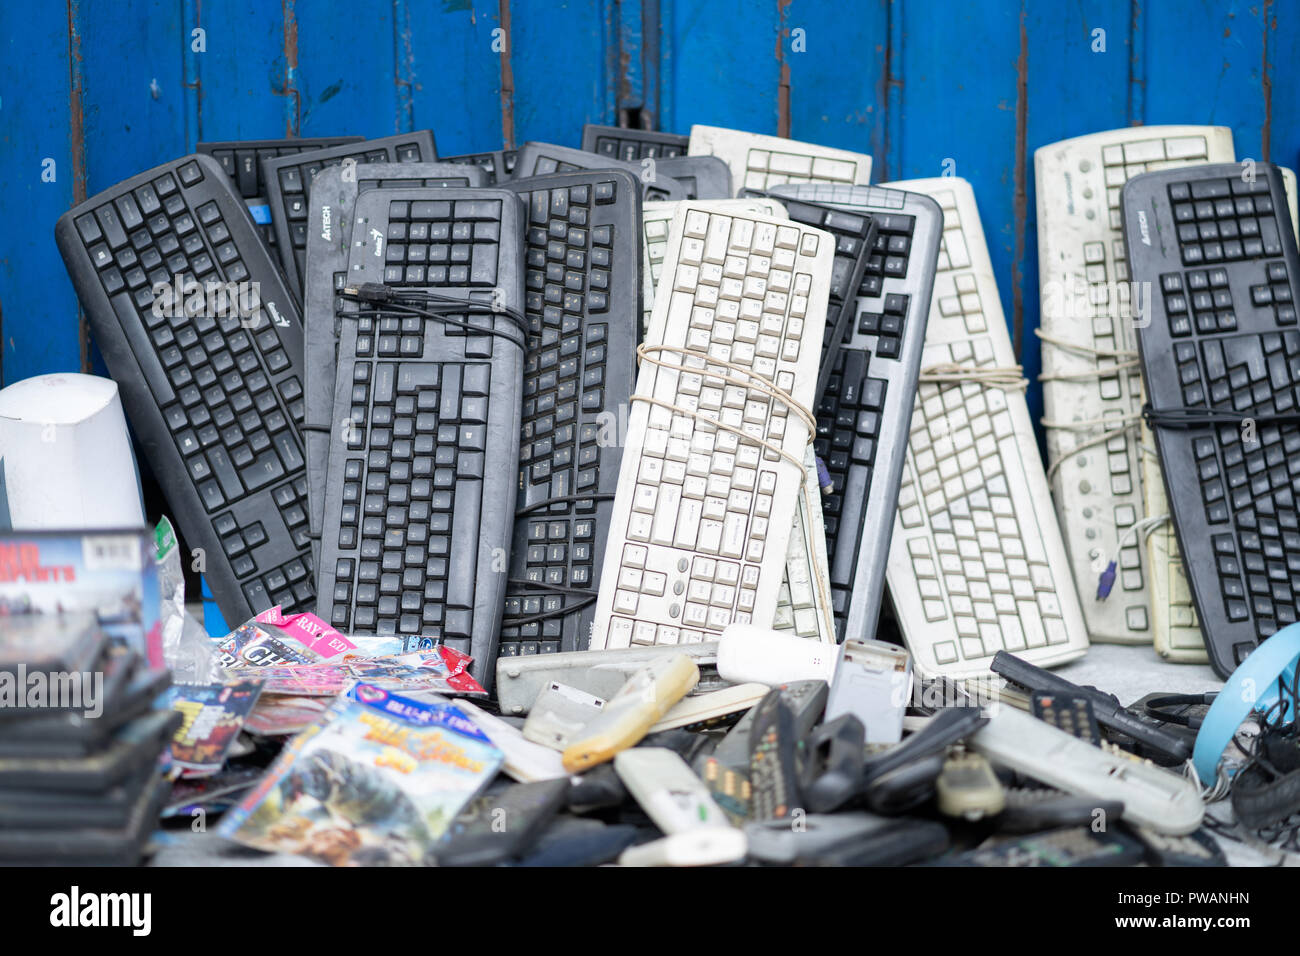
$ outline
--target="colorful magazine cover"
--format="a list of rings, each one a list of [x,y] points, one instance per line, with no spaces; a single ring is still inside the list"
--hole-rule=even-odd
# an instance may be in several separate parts
[[[275,666],[289,664],[310,664],[326,662],[340,655],[356,651],[356,645],[312,613],[284,615],[277,606],[263,612],[217,641],[218,665],[230,669]]]
[[[497,775],[504,755],[464,714],[449,703],[420,703],[361,682],[332,703],[324,718],[290,742],[259,784],[222,820],[218,834],[265,851],[296,853],[337,866],[421,865],[431,863],[433,847],[461,809]]]
[[[262,737],[284,736],[300,733],[321,718],[328,706],[329,700],[323,697],[289,696],[264,693],[258,703],[245,722],[245,731]]]
[[[469,659],[449,648],[437,648],[431,652],[375,658],[350,658],[332,664],[274,665],[259,667],[256,674],[263,682],[265,692],[280,695],[333,697],[343,692],[352,682],[361,680],[398,692],[432,691],[448,694],[486,694],[484,688],[464,669]]]
[[[0,532],[0,622],[22,617],[93,614],[100,628],[110,636],[140,651],[154,668],[164,666],[160,617],[161,600],[154,542],[144,530],[86,531]]]
[[[163,700],[166,705],[182,714],[184,719],[173,738],[170,748],[173,765],[185,778],[210,776],[220,770],[248,715],[255,705],[262,690],[260,682],[251,679],[230,683],[217,683],[204,685],[186,684],[174,685],[164,693]]]

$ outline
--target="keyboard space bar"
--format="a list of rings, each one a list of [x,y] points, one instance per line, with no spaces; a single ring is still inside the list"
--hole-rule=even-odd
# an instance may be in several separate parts
[[[841,497],[841,508],[836,536],[836,546],[831,568],[831,584],[846,588],[852,588],[854,569],[862,536],[868,532],[861,527],[866,507],[870,478],[870,468],[856,465],[849,468]]]
[[[149,387],[160,407],[175,401],[175,394],[158,359],[131,297],[124,292],[111,298],[110,302],[124,331],[131,349]]]
[[[448,559],[448,577],[446,599],[447,606],[473,610],[474,605],[475,577],[477,570],[482,487],[480,482],[463,480],[456,483],[452,520],[451,550]]]

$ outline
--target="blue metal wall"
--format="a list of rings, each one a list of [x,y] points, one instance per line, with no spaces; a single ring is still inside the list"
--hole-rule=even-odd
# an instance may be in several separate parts
[[[622,110],[640,110],[663,129],[685,133],[694,121],[778,133],[873,154],[876,181],[939,175],[947,168],[974,184],[1009,324],[1018,332],[1031,375],[1039,368],[1031,331],[1038,320],[1033,149],[1055,140],[1122,125],[1211,122],[1232,127],[1238,155],[1294,165],[1300,160],[1300,1],[1211,2],[1196,0],[950,0],[281,0],[116,0],[0,0],[0,283],[4,382],[48,371],[86,368],[94,359],[51,234],[56,217],[76,201],[129,175],[190,150],[198,140],[353,134],[378,136],[430,126],[444,156],[538,138],[576,146],[583,122],[616,122]],[[194,51],[195,29],[204,30],[205,52]],[[1105,31],[1105,50],[1094,52],[1097,30]]]

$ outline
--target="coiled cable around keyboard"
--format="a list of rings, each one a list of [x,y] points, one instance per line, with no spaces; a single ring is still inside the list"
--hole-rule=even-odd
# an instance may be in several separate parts
[[[368,282],[343,288],[339,295],[371,308],[363,308],[354,313],[341,313],[341,318],[373,318],[388,312],[395,312],[434,320],[464,329],[471,333],[497,336],[515,345],[523,352],[527,352],[528,319],[521,311],[494,304],[422,289],[402,290],[379,283]],[[457,313],[506,317],[519,333],[518,337],[494,326],[482,327],[450,317]]]
[[[1024,376],[1022,366],[978,366],[955,363],[946,363],[929,366],[921,369],[918,378],[919,384],[976,384],[991,388],[997,388],[1007,391],[1023,391],[1027,389],[1029,382]]]
[[[808,427],[808,439],[810,443],[816,433],[816,420],[811,411],[778,386],[764,381],[744,366],[686,347],[643,344],[637,348],[638,359],[674,372],[696,375],[709,379],[715,379],[749,390],[759,391],[780,402],[796,414]],[[686,417],[695,418],[719,429],[731,432],[744,440],[759,444],[793,465],[798,471],[801,490],[808,475],[804,463],[782,448],[764,438],[751,434],[698,411],[635,392],[630,400],[644,402]],[[652,356],[650,353],[667,351],[696,358],[707,364],[702,368],[668,362]],[[749,377],[748,381],[709,369],[708,365],[722,366]]]

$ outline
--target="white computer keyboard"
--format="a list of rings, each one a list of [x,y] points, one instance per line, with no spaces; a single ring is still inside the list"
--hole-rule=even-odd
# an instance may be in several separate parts
[[[1208,661],[1190,588],[1171,522],[1167,522],[1153,529],[1146,542],[1154,650],[1166,659],[1178,663],[1204,663]],[[1170,513],[1153,435],[1143,421],[1139,427],[1144,506],[1146,514],[1155,516]]]
[[[887,581],[901,629],[921,676],[964,678],[988,674],[992,656],[1002,648],[1041,666],[1053,666],[1083,655],[1088,639],[1022,389],[976,382],[966,369],[1013,369],[1016,363],[972,189],[963,178],[937,178],[887,184],[892,188],[931,195],[943,209],[944,231],[926,333],[918,387],[887,568]],[[936,381],[936,370],[947,366],[954,381]]]
[[[772,626],[774,630],[828,643],[835,643],[836,639],[824,518],[814,452],[809,446],[805,458],[806,478],[799,497],[799,503],[787,550],[785,573],[782,579]]]
[[[834,642],[834,628],[829,587],[829,567],[820,492],[816,478],[815,458],[810,448],[806,460],[809,473],[795,518],[787,551],[786,572],[782,581],[773,626],[776,630],[822,641]],[[668,230],[680,202],[647,202],[642,204],[643,242],[643,335],[648,329],[653,308],[655,290],[667,246]],[[777,199],[755,198],[696,201],[694,207],[710,212],[758,214],[781,220],[789,219],[784,206]]]
[[[674,217],[633,401],[590,645],[593,649],[641,644],[690,643],[714,638],[731,622],[773,621],[798,499],[806,474],[803,462],[812,432],[804,417],[812,403],[828,299],[834,239],[825,232],[762,216],[712,213],[685,204]]]
[[[871,159],[868,155],[776,137],[711,126],[693,125],[689,136],[688,155],[714,155],[724,160],[730,169],[734,188],[764,190],[776,185],[788,183],[831,183],[866,184],[870,182]]]
[[[667,245],[669,227],[680,202],[674,201],[644,202],[642,206],[643,244],[643,314],[642,335],[648,330],[653,309],[655,290]],[[788,219],[784,206],[774,199],[758,198],[696,201],[697,206],[710,212],[759,214],[779,219]]]
[[[1120,229],[1120,191],[1129,177],[1166,166],[1233,161],[1232,133],[1225,127],[1163,126],[1108,131],[1048,145],[1035,151],[1038,224],[1044,409],[1052,488],[1089,634],[1092,640],[1136,644],[1153,642],[1156,629],[1187,617],[1174,609],[1188,593],[1152,594],[1142,534],[1150,530],[1154,548],[1176,555],[1172,526],[1139,525],[1152,515],[1143,492],[1143,474],[1158,475],[1158,462],[1141,460],[1139,416],[1142,401],[1131,296]],[[1108,598],[1098,599],[1099,577],[1113,559],[1117,574]],[[1155,583],[1173,588],[1177,576],[1162,572]]]

